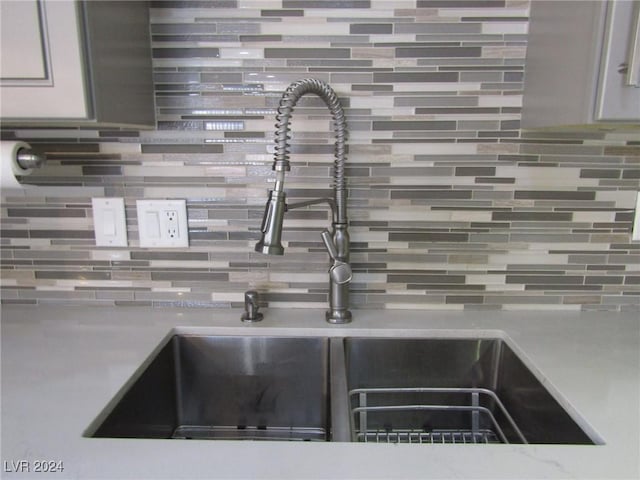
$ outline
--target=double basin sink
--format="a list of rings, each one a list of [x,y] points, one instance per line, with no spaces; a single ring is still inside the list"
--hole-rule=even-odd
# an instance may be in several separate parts
[[[563,408],[558,393],[552,394],[503,338],[415,338],[239,336],[174,334],[164,340],[98,416],[85,433],[91,437],[236,440],[282,440],[410,443],[484,443],[595,444],[579,425],[583,421]]]

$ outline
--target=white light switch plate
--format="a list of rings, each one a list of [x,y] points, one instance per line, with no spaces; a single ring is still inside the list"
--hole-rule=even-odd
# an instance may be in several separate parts
[[[640,192],[638,192],[636,200],[636,206],[635,210],[633,223],[632,228],[632,241],[640,241]]]
[[[114,246],[127,247],[127,233],[124,202],[124,198],[92,198],[92,209],[93,213],[95,237],[97,246]]]
[[[137,214],[140,246],[150,248],[158,247],[169,248],[175,248],[188,247],[188,227],[186,205],[186,200],[137,200]]]

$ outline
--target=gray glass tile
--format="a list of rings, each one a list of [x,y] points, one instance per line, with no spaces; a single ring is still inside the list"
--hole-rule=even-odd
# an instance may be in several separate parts
[[[452,233],[430,232],[391,232],[389,235],[389,241],[410,242],[467,242],[470,236],[466,233]]]
[[[480,57],[482,52],[481,47],[406,47],[402,48],[396,48],[396,58],[438,58],[443,57],[447,58],[458,57]]]
[[[313,43],[329,43],[335,47],[362,46],[369,45],[369,38],[365,36],[341,35],[288,35],[283,31],[283,44],[288,45],[292,43],[296,44]],[[295,66],[293,62],[287,64],[291,66]]]
[[[538,284],[557,285],[561,284],[566,285],[566,284],[573,285],[582,285],[585,280],[585,276],[565,275],[535,275],[506,275],[506,284]]]
[[[298,58],[350,58],[350,50],[346,48],[264,48],[264,54],[265,58],[283,58],[287,59]]]
[[[495,175],[496,171],[495,167],[474,167],[467,166],[463,167],[455,167],[455,176],[491,176]]]
[[[461,34],[459,33],[467,34],[480,33],[482,29],[482,23],[399,23],[395,25],[395,33],[400,34]],[[476,57],[480,55],[472,55]]]
[[[225,8],[238,8],[238,0],[152,0],[150,4],[150,8]]]
[[[418,8],[465,8],[463,9],[472,8],[500,8],[505,7],[506,3],[505,0],[417,0],[416,4]]]
[[[484,303],[484,297],[480,295],[447,295],[445,302],[447,304],[480,304]]]
[[[544,200],[595,200],[596,195],[595,191],[574,191],[552,190],[545,191],[543,190],[528,191],[522,190],[516,190],[514,193],[514,199],[521,199]]]
[[[625,146],[618,146],[612,145],[604,147],[604,155],[612,155],[629,156],[640,157],[640,144],[630,144]]]
[[[456,121],[374,121],[372,126],[374,131],[383,131],[414,130],[456,130]]]
[[[407,291],[414,290],[444,291],[450,292],[473,291],[473,292],[484,291],[484,285],[462,284],[445,284],[439,283],[435,284],[423,283],[411,283],[407,285]]]
[[[411,177],[422,176],[426,177],[445,176],[449,176],[453,175],[454,169],[450,167],[375,167],[371,170],[373,176],[377,177],[380,176],[385,176],[394,177],[392,176]]]
[[[211,43],[234,42],[240,41],[237,35],[221,35],[215,34],[209,35],[199,34],[201,35],[191,34],[185,35],[176,35],[166,36],[156,35],[152,36],[153,45],[159,48],[164,48],[163,42],[170,43],[181,42],[207,42]]]
[[[485,296],[485,303],[490,304],[561,304],[562,298],[558,296],[544,295],[519,295],[516,293],[511,292],[507,295],[494,295],[490,294]]]
[[[261,296],[265,302],[327,302],[327,295],[323,294],[301,293],[284,293],[268,292]]]
[[[505,72],[504,75],[503,80],[506,82],[519,82],[524,80],[524,72]]]
[[[465,275],[441,275],[419,274],[392,274],[387,276],[387,281],[390,283],[409,283],[432,284],[465,284]]]
[[[373,79],[373,75],[370,73],[335,73],[331,75],[331,83],[349,83],[351,84],[356,83],[370,83]]]
[[[624,278],[623,276],[611,276],[613,275],[605,276],[597,276],[594,275],[590,276],[585,276],[585,284],[590,285],[622,285]]]
[[[46,217],[44,218],[53,217],[69,217],[78,218],[87,216],[85,209],[73,208],[8,208],[7,213],[9,217]]]
[[[153,58],[161,59],[162,58],[216,58],[220,56],[220,52],[218,48],[213,48],[204,47],[200,48],[153,48],[152,52],[153,54]]]
[[[563,304],[578,304],[582,305],[587,304],[601,304],[601,299],[600,295],[594,294],[590,295],[582,294],[580,295],[567,295],[563,296],[562,301]]]
[[[142,152],[145,153],[222,153],[223,149],[222,145],[211,144],[205,145],[183,145],[161,144],[147,144],[142,146]]]
[[[240,35],[239,42],[245,42],[249,43],[254,42],[277,42],[282,41],[282,35]]]
[[[477,177],[475,181],[476,184],[516,184],[516,177]]]
[[[206,272],[198,271],[186,271],[179,270],[175,271],[151,271],[151,279],[157,281],[178,281],[201,282],[206,282],[229,281],[229,273]]]
[[[350,34],[391,34],[393,31],[393,25],[389,23],[390,24],[380,23],[357,23],[350,25]]]
[[[29,231],[29,235],[31,238],[70,239],[85,239],[94,240],[94,234],[93,230],[61,230],[63,229],[55,230],[47,230],[35,229]]]
[[[208,261],[208,254],[205,252],[166,252],[144,251],[140,251],[136,252],[131,252],[131,259],[134,260],[138,259],[147,260],[163,260],[186,261],[194,261],[198,260],[203,261]]]
[[[243,79],[243,74],[240,72],[227,73],[219,72],[202,72],[199,76],[202,83],[242,83]]]
[[[261,10],[261,15],[264,17],[300,17],[304,16],[304,9],[284,9],[280,10],[272,9],[267,9],[265,10]]]
[[[492,213],[492,220],[501,221],[525,221],[546,222],[555,221],[559,222],[566,221],[568,222],[572,220],[573,214],[569,212],[538,212],[516,211],[501,211]]]
[[[374,75],[374,83],[404,83],[408,82],[415,83],[438,82],[458,82],[458,72],[393,72],[389,73],[385,72],[376,72]]]
[[[532,284],[528,285],[525,285],[525,291],[547,291],[562,295],[573,295],[577,292],[601,292],[603,287],[598,285],[570,285],[556,284],[552,285],[536,284]]]
[[[260,34],[260,24],[251,22],[226,22],[224,23],[218,23],[218,32],[224,34]]]
[[[116,166],[82,166],[82,175],[85,176],[94,175],[98,176],[111,175],[122,175],[122,167]]]
[[[17,249],[13,253],[14,258],[19,259],[24,259],[43,260],[50,259],[69,260],[73,259],[78,260],[84,260],[88,261],[91,257],[89,251],[72,251],[50,250]]]
[[[394,98],[394,106],[403,107],[401,106],[420,107],[436,107],[438,106],[450,108],[455,107],[474,107],[478,105],[478,97],[468,96],[400,96]]]
[[[472,233],[469,238],[472,243],[494,243],[507,244],[509,241],[509,234],[487,233]]]
[[[520,233],[512,233],[510,236],[512,242],[537,243],[588,243],[589,239],[589,234],[542,234],[532,233],[528,234]]]
[[[621,174],[621,170],[617,169],[592,169],[580,169],[580,178],[592,178],[615,179],[620,178]]]
[[[71,280],[110,280],[112,275],[108,272],[99,272],[83,271],[79,272],[67,271],[35,271],[35,279],[48,279]]]
[[[165,23],[161,24],[151,24],[151,33],[155,35],[164,35],[168,36],[192,34],[195,35],[200,35],[204,34],[206,35],[215,34],[217,31],[217,24],[211,24],[174,23]]]
[[[472,191],[468,190],[391,190],[391,199],[472,199]]]
[[[371,0],[283,0],[282,4],[283,8],[301,8],[305,9],[322,8],[322,9],[329,8],[345,9],[352,8],[371,8]]]

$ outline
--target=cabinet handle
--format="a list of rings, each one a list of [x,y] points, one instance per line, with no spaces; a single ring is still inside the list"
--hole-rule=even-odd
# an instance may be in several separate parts
[[[632,21],[631,40],[629,47],[629,52],[628,65],[626,69],[626,84],[630,86],[640,87],[640,1],[634,1],[634,12]]]

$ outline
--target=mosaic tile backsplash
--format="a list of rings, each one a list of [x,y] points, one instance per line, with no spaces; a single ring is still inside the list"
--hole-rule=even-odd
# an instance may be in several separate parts
[[[631,242],[630,231],[636,192],[640,187],[640,140],[635,133],[544,133],[519,130],[527,37],[529,2],[517,0],[460,1],[456,0],[223,0],[215,1],[152,1],[150,8],[158,128],[146,131],[71,129],[3,129],[2,139],[22,138],[48,154],[47,166],[25,180],[39,188],[2,197],[2,303],[238,307],[249,287],[261,290],[265,305],[284,307],[323,307],[327,304],[328,259],[319,234],[331,221],[323,205],[289,212],[285,218],[284,257],[264,256],[253,251],[268,190],[275,176],[271,170],[275,108],[289,82],[310,76],[329,82],[343,101],[350,131],[348,159],[349,213],[355,274],[352,289],[353,308],[640,310],[640,244]],[[290,202],[329,195],[333,145],[328,112],[318,99],[309,95],[300,101],[292,120],[292,169],[285,183]],[[190,248],[154,250],[139,248],[135,202],[142,199],[187,199]],[[94,247],[91,197],[125,197],[129,242],[128,248]]]

